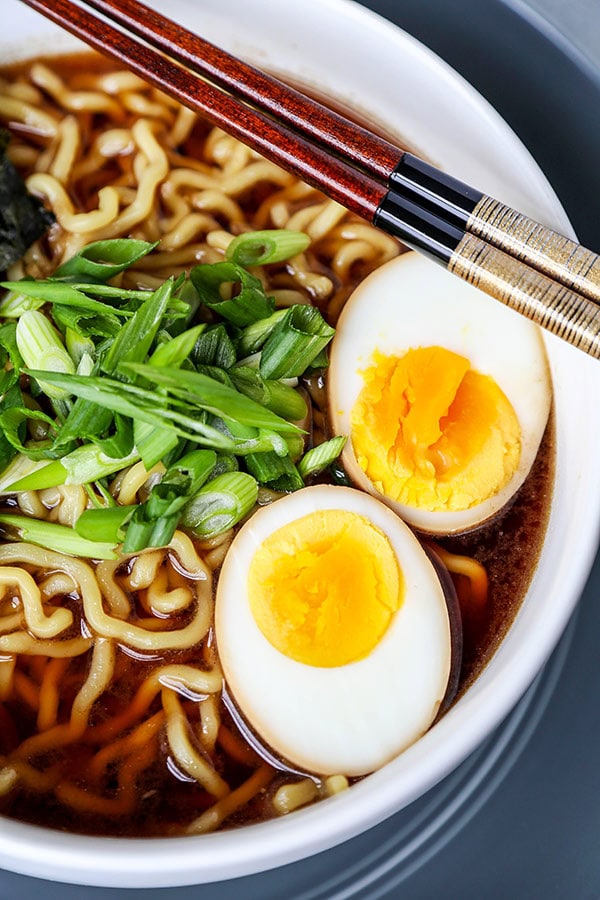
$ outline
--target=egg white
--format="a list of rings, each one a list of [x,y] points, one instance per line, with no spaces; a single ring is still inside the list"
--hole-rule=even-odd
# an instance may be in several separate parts
[[[219,578],[215,611],[217,645],[228,689],[249,725],[271,749],[300,769],[324,775],[339,773],[354,776],[370,773],[400,753],[430,727],[444,698],[451,668],[451,631],[444,592],[431,562],[410,530],[393,512],[371,496],[351,488],[324,485],[308,487],[281,499],[255,513],[234,538]],[[402,570],[405,588],[404,600],[378,645],[363,659],[340,667],[317,667],[296,662],[273,647],[259,629],[248,604],[248,573],[254,554],[268,536],[281,527],[316,510],[342,509],[363,515],[387,535]]]
[[[341,456],[348,474],[356,484],[378,497],[418,530],[430,534],[451,534],[469,530],[492,518],[515,494],[531,469],[546,427],[551,404],[551,380],[542,335],[536,325],[415,252],[407,252],[392,260],[368,276],[351,295],[340,317],[332,346],[328,382],[330,410],[333,432],[350,437]],[[431,511],[403,504],[380,494],[358,463],[351,442],[351,413],[363,386],[362,372],[369,367],[375,350],[386,356],[400,356],[413,347],[441,346],[464,356],[470,361],[471,368],[494,379],[512,405],[521,427],[521,454],[518,468],[507,484],[492,497],[465,510],[449,511]]]

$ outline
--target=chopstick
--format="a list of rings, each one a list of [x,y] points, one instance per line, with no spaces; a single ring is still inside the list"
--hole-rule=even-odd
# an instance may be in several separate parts
[[[385,182],[402,157],[404,151],[378,136],[363,128],[275,78],[233,56],[148,7],[141,8],[137,0],[86,0],[88,6],[111,17],[114,21],[138,36],[151,42],[153,46],[207,79],[315,141]]]
[[[217,47],[135,0],[82,0],[82,5],[71,0],[22,0],[103,53],[118,60],[157,87],[349,209],[410,246],[428,255],[451,271],[595,358],[600,358],[600,258],[587,249],[445,173]],[[83,4],[101,13],[101,19],[83,8]]]

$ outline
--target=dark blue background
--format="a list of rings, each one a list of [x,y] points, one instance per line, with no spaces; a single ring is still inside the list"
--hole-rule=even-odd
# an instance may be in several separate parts
[[[600,652],[600,560],[596,561],[569,636],[526,703],[462,770],[449,787],[443,785],[413,811],[404,812],[356,840],[306,862],[246,879],[205,886],[135,892],[141,900],[169,900],[255,898],[401,897],[408,900],[485,898],[489,900],[589,900],[600,897]],[[524,16],[522,5],[490,0],[372,0],[363,3],[418,37],[458,70],[495,106],[534,154],[562,201],[582,243],[600,253],[600,75],[557,33]],[[446,794],[455,798],[459,776],[468,781],[478,771],[480,780],[465,808],[481,806],[467,822],[449,810],[447,832],[439,826],[427,859],[414,853],[409,862],[395,854],[407,822],[430,804],[437,804],[438,816],[447,807]],[[0,900],[42,897],[46,900],[117,900],[130,892],[52,884],[0,871]],[[364,860],[363,885],[323,888],[323,884]],[[370,859],[389,843],[392,868],[370,879]],[[537,711],[544,711],[533,734],[529,735]],[[498,789],[494,789],[507,766],[509,770]],[[515,763],[512,759],[524,741],[525,746]],[[490,773],[480,775],[489,759]]]

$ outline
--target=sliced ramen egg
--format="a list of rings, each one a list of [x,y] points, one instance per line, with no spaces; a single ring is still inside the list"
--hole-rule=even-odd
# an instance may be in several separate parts
[[[227,555],[218,582],[215,616],[217,645],[229,694],[248,725],[270,749],[294,766],[313,773],[361,776],[383,765],[419,738],[432,724],[448,691],[456,690],[461,643],[459,627],[448,611],[445,594],[432,563],[409,528],[387,507],[369,495],[351,488],[322,485],[303,489],[257,511],[236,536]]]
[[[367,277],[351,295],[340,317],[332,347],[328,383],[332,431],[349,437],[341,457],[352,482],[380,498],[416,529],[433,535],[465,532],[492,518],[513,497],[531,469],[545,430],[551,405],[550,374],[540,330],[534,324],[418,254],[404,253]]]

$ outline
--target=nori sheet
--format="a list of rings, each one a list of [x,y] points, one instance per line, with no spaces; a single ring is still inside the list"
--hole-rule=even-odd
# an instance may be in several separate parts
[[[0,129],[0,273],[5,272],[9,265],[21,258],[29,246],[47,230],[54,220],[53,214],[44,208],[43,204],[36,198],[28,193],[22,180],[5,153],[10,136],[8,131]]]

